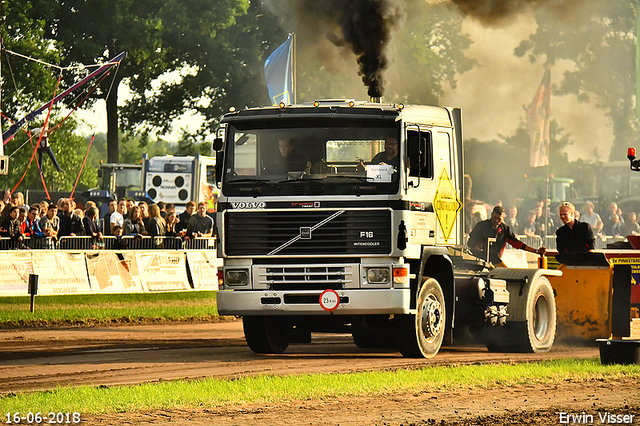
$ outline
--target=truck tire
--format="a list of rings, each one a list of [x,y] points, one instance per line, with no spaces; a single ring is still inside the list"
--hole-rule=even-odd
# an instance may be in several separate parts
[[[397,347],[403,356],[415,358],[432,358],[437,354],[442,344],[445,331],[446,315],[444,295],[440,285],[436,279],[424,276],[418,295],[417,304],[417,313],[409,315],[400,315],[396,317],[398,324],[397,335]]]
[[[254,353],[261,354],[278,354],[282,353],[286,350],[290,343],[293,326],[289,318],[285,317],[269,316],[245,316],[243,319],[243,328],[246,341],[249,347]]]
[[[508,317],[505,326],[486,327],[485,332],[485,340],[488,350],[492,352],[512,352],[527,353],[548,352],[554,343],[556,332],[556,308],[553,290],[549,281],[546,277],[540,276],[528,287],[526,303],[509,305],[508,310],[513,315],[512,309],[526,309],[517,316],[524,317],[526,321],[509,321]],[[511,299],[519,295],[511,293]]]

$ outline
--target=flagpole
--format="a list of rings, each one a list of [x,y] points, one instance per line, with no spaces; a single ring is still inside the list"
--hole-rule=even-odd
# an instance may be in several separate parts
[[[549,171],[550,167],[550,148],[549,150],[549,160],[546,169],[546,187],[544,207],[544,211],[545,229],[543,237],[543,246],[546,246],[546,238],[549,233],[548,227],[549,225],[549,211],[550,207],[549,192],[549,187],[550,175]]]
[[[292,76],[293,100],[293,104],[297,104],[297,82],[296,84],[297,76],[297,69],[296,65],[297,61],[297,41],[296,32],[289,33],[292,37],[292,53],[291,57],[292,63],[292,71],[293,69]]]
[[[551,143],[550,137],[550,133],[545,128],[545,133],[548,137],[547,150],[546,154],[547,158],[546,177],[546,187],[545,196],[544,211],[545,229],[543,237],[543,246],[547,245],[546,244],[546,238],[549,233],[548,227],[549,225],[549,214],[550,206],[549,193],[550,173],[551,151],[550,147]],[[550,102],[550,98],[551,76],[549,75],[549,92],[545,95],[549,97],[549,104]],[[550,126],[549,122],[550,118],[548,115],[545,121],[545,126]],[[548,61],[545,65],[545,68],[549,69],[549,74],[551,66]]]

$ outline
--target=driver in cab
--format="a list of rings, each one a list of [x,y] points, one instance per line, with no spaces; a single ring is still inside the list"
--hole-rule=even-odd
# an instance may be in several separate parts
[[[379,165],[391,165],[397,168],[399,164],[398,159],[398,140],[394,137],[387,137],[385,140],[385,150],[380,152],[374,156],[370,162],[370,164]]]
[[[398,146],[398,142],[396,138],[392,136],[385,138],[385,150],[378,153],[371,159],[368,164],[375,165],[390,165],[397,169],[399,165]],[[356,172],[363,172],[366,170],[364,162],[361,158],[356,168]]]
[[[288,139],[281,139],[278,143],[279,152],[281,156],[281,160],[285,169],[285,173],[290,172],[299,172],[303,171],[308,174],[310,172],[311,164],[307,157],[298,151],[296,149],[293,143]]]

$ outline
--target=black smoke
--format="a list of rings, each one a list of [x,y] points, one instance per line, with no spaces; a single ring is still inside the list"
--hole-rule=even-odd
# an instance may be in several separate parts
[[[368,88],[368,95],[372,97],[382,97],[384,90],[384,78],[383,74],[389,64],[389,60],[386,54],[386,49],[391,38],[392,31],[404,16],[404,7],[402,2],[390,0],[343,0],[321,1],[308,1],[309,6],[326,19],[333,20],[341,30],[341,34],[334,34],[330,39],[335,45],[349,47],[356,56],[359,67],[359,73],[364,83]]]
[[[389,60],[386,51],[392,36],[393,31],[404,19],[404,0],[269,0],[268,4],[273,11],[281,16],[285,14],[292,14],[297,29],[305,33],[312,33],[311,38],[324,37],[336,46],[351,50],[355,54],[362,80],[367,87],[369,96],[380,97],[384,94],[384,79],[383,75],[389,64]]]

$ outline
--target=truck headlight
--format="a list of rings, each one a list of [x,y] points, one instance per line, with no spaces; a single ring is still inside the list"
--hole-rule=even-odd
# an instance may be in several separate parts
[[[367,282],[371,284],[385,284],[390,282],[390,273],[389,268],[367,268]]]
[[[236,270],[227,270],[225,274],[225,281],[226,285],[233,286],[243,286],[249,284],[249,271],[245,269],[240,269]]]

